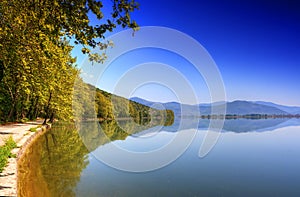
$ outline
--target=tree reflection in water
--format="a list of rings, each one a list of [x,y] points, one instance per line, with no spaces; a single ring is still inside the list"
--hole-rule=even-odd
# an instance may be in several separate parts
[[[115,140],[125,140],[127,136],[161,124],[163,120],[155,120],[151,121],[146,119],[138,124],[133,121],[113,121],[115,120],[105,121],[100,124],[97,122],[83,122],[75,127],[75,124],[60,123],[56,123],[53,128],[42,135],[33,143],[27,148],[27,150],[18,162],[18,196],[46,196],[75,196],[74,187],[75,189],[80,178],[82,170],[89,164],[88,157],[88,153],[100,146]],[[88,149],[86,148],[85,144],[88,144]]]

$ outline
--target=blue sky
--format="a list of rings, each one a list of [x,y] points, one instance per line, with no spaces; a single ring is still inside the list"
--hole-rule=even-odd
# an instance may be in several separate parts
[[[233,0],[223,1],[209,0],[205,1],[195,0],[176,1],[172,0],[139,0],[141,10],[134,12],[133,17],[140,26],[162,26],[176,29],[185,33],[192,37],[205,47],[216,63],[222,76],[226,90],[227,100],[264,100],[289,105],[300,105],[300,9],[300,2],[289,0],[267,1]],[[201,102],[209,102],[208,94],[203,85],[201,77],[195,76],[192,69],[185,69],[185,64],[178,65],[173,61],[175,67],[186,73],[196,90]],[[157,101],[164,101],[175,100],[170,96],[170,92],[165,95],[154,93],[163,90],[156,85],[151,88],[147,87],[136,91],[134,95]],[[163,56],[161,51],[157,52],[159,59],[153,57],[153,51],[147,50],[137,52],[136,56],[144,59],[134,61],[141,63],[145,61],[160,61],[173,65],[171,60],[184,61],[177,58],[170,58],[170,54],[166,53]],[[108,91],[113,92],[109,79],[117,78],[129,68],[132,62],[120,69],[111,69],[111,73],[107,73],[107,81],[103,80],[98,86]],[[78,65],[80,65],[84,57],[75,49],[74,53],[78,58]],[[124,60],[121,62],[129,62],[132,57],[129,53],[128,61]],[[143,54],[150,54],[151,57],[143,57]]]

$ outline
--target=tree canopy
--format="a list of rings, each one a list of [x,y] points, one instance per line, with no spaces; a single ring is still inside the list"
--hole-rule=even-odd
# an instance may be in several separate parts
[[[61,45],[60,40],[61,38],[74,40],[74,44],[82,44],[82,53],[87,53],[91,55],[89,47],[95,48],[96,47],[104,48],[108,45],[103,40],[107,31],[111,32],[120,25],[123,28],[131,28],[136,31],[138,28],[137,22],[131,19],[131,13],[139,8],[139,4],[133,0],[113,0],[105,2],[106,6],[101,0],[27,0],[20,1],[16,0],[3,0],[0,4],[0,16],[1,30],[6,36],[11,35],[11,39],[15,39],[13,32],[17,30],[23,30],[24,34],[38,36],[40,43],[46,37],[56,44]],[[106,17],[102,11],[105,6],[110,7],[110,14]],[[19,37],[19,40],[25,41],[23,37]],[[96,56],[91,56],[95,60],[100,60],[94,57]],[[6,34],[10,32],[12,34]]]

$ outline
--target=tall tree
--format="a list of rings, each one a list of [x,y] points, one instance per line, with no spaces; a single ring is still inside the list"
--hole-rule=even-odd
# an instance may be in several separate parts
[[[104,41],[106,31],[113,31],[118,25],[124,28],[129,27],[136,31],[138,27],[135,21],[131,20],[130,14],[138,8],[138,4],[133,0],[113,0],[105,5],[111,7],[111,14],[105,17],[102,11],[104,6],[101,0],[94,0],[1,0],[0,5],[0,91],[0,121],[12,121],[19,120],[23,118],[34,118],[43,113],[45,118],[54,117],[66,118],[70,117],[71,107],[71,97],[74,80],[78,73],[74,66],[75,60],[71,57],[70,52],[72,48],[68,41],[72,40],[74,43],[82,46],[82,52],[88,54],[91,61],[103,61],[105,57],[103,54],[92,54],[89,49],[97,47],[104,49],[111,44]],[[90,22],[90,18],[95,19]]]

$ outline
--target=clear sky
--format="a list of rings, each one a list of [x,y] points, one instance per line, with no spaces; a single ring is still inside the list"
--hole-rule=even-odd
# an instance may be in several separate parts
[[[226,90],[227,100],[261,100],[274,102],[287,105],[300,105],[300,1],[294,0],[226,0],[205,0],[187,0],[183,1],[165,0],[139,0],[141,10],[134,12],[133,17],[140,26],[162,26],[176,29],[187,34],[195,39],[206,48],[216,63],[222,76]],[[144,61],[161,61],[172,65],[174,58],[177,62],[185,62],[179,57],[171,57],[168,52],[147,50],[147,53],[153,56],[144,58],[145,51],[138,51],[135,55],[128,54],[128,61],[125,59],[117,60],[114,64],[127,62],[128,65],[118,69],[112,69],[111,73],[119,71],[119,75],[108,74],[106,79],[97,86],[113,93],[112,87],[108,81],[119,76],[134,64],[129,60],[140,57],[135,61],[135,65]],[[156,84],[152,88],[146,87],[136,91],[134,95],[148,99],[163,102],[172,100],[170,91],[166,91],[165,96],[163,93],[157,94],[161,89]],[[197,76],[193,76],[193,70],[184,68],[185,63],[181,63],[177,68],[181,67],[181,72],[186,72],[196,89],[201,102],[209,102],[207,90],[203,89],[203,84],[198,86],[198,80],[203,80]],[[74,54],[78,56],[78,66],[84,58],[75,49]],[[164,54],[164,60],[154,58],[153,54]]]

